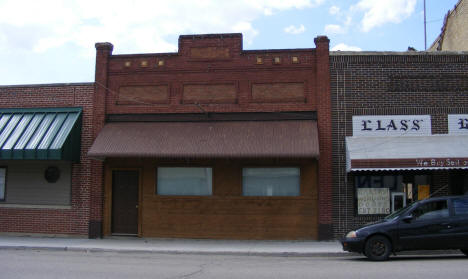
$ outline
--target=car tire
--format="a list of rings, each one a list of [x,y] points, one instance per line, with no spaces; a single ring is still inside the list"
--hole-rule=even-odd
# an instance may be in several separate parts
[[[462,254],[463,252],[467,257],[468,255],[468,249],[461,249]]]
[[[384,236],[378,235],[370,237],[367,241],[366,240],[364,253],[370,260],[377,261],[383,261],[388,259],[392,249],[389,239]]]

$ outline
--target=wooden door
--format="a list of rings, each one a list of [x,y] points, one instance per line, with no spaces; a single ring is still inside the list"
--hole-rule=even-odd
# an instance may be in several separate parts
[[[112,234],[119,235],[138,235],[138,208],[139,176],[139,172],[136,170],[115,170],[112,174]]]

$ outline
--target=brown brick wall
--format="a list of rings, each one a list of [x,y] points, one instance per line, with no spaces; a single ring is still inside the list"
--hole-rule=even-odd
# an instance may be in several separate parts
[[[359,225],[373,221],[380,217],[365,217],[357,216],[355,202],[354,175],[346,173],[345,137],[352,136],[352,115],[431,115],[433,134],[447,133],[447,114],[468,114],[468,87],[466,74],[468,70],[468,54],[395,53],[341,53],[335,52],[330,54],[330,69],[333,130],[332,134],[333,152],[333,216],[333,234],[337,238]],[[437,190],[448,182],[448,171],[432,171],[433,184],[431,191]],[[447,191],[442,191],[438,194],[447,194]]]
[[[21,233],[64,234],[87,235],[88,231],[90,200],[90,193],[93,187],[91,180],[91,161],[86,154],[93,141],[92,133],[93,129],[92,117],[93,113],[93,105],[92,100],[94,92],[94,84],[88,83],[84,84],[61,84],[17,86],[0,86],[0,108],[24,108],[65,107],[81,107],[83,111],[82,121],[81,152],[80,162],[72,164],[71,209],[18,208],[0,207],[0,232]]]

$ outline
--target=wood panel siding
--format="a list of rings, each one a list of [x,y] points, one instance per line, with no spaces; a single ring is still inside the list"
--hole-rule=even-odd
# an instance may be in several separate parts
[[[188,163],[180,161],[133,160],[124,161],[115,159],[107,161],[106,166],[107,179],[111,178],[109,172],[114,168],[136,167],[142,169],[142,192],[140,204],[141,214],[141,231],[140,236],[151,237],[215,238],[234,239],[317,239],[317,218],[318,214],[317,199],[317,162],[313,160],[280,161],[270,160],[200,160]],[[251,167],[253,166],[298,166],[301,170],[301,197],[242,197],[242,167]],[[213,168],[213,195],[201,197],[189,196],[156,196],[156,170],[158,166],[209,166]],[[107,205],[111,196],[108,185],[105,193]],[[105,221],[110,219],[110,210],[105,211]],[[109,234],[110,228],[104,228],[104,233]],[[109,227],[109,220],[104,224]],[[106,181],[107,186],[111,181]]]

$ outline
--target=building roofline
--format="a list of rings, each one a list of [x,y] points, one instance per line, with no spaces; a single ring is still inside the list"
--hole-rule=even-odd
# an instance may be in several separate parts
[[[218,33],[216,34],[197,34],[181,35],[180,34],[179,39],[195,39],[214,38],[242,38],[242,33]]]
[[[0,85],[0,88],[19,88],[24,87],[22,88],[45,87],[58,87],[75,86],[79,86],[94,85],[94,82],[82,82],[78,83],[52,83],[46,84],[48,83],[40,84],[26,84],[6,85]]]
[[[242,50],[241,53],[242,54],[268,53],[295,52],[309,52],[314,51],[317,49],[315,48],[292,48],[290,49],[262,49]],[[181,55],[177,52],[169,52],[165,53],[149,53],[127,54],[112,54],[111,57],[114,58],[138,58],[138,57],[142,58],[151,56],[152,57],[156,56],[157,57],[162,57],[179,56]]]
[[[399,56],[430,56],[453,55],[468,55],[468,51],[436,51],[438,52],[430,51],[405,51],[401,52],[395,51],[330,51],[330,56],[384,56],[388,55]]]

